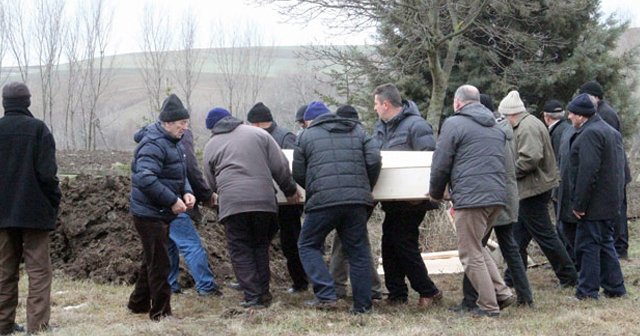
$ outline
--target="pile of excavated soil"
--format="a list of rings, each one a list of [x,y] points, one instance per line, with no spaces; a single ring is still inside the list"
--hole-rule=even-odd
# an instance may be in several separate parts
[[[66,178],[60,183],[63,195],[56,229],[52,236],[52,249],[51,253],[54,269],[58,269],[75,279],[90,279],[99,283],[121,283],[130,284],[135,282],[142,257],[141,244],[132,222],[129,212],[129,194],[132,186],[129,177],[108,175],[101,177],[86,175],[79,175],[74,178]],[[227,251],[223,226],[217,223],[215,214],[204,208],[205,217],[209,219],[198,227],[203,244],[208,253],[210,263],[217,279],[221,282],[234,278]],[[273,240],[271,252],[271,260],[272,280],[275,285],[287,282],[288,275],[285,262],[279,247],[279,238]],[[183,271],[180,281],[185,288],[193,285],[192,281],[181,265]]]

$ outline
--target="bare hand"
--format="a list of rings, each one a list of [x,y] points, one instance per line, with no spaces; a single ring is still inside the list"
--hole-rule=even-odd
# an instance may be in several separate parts
[[[189,193],[187,193],[183,195],[184,202],[186,206],[188,209],[192,209],[194,207],[196,200],[195,196]]]
[[[218,196],[217,193],[213,192],[210,198],[204,205],[208,207],[213,208],[217,205]]]
[[[573,210],[573,213],[577,219],[581,219],[585,214],[585,212],[579,212],[575,210]]]
[[[299,191],[297,189],[296,191],[292,196],[286,197],[287,199],[287,203],[290,204],[296,204],[301,202],[302,197]]]
[[[172,213],[177,215],[178,214],[183,213],[187,210],[187,206],[185,204],[182,200],[183,199],[178,198],[178,199],[171,207],[171,209]]]

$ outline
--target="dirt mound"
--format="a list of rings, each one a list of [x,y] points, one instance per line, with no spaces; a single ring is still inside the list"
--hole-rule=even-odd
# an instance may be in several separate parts
[[[126,176],[111,176],[97,177],[89,175],[79,175],[74,178],[66,178],[60,183],[63,195],[58,221],[58,226],[52,236],[52,249],[51,253],[53,266],[75,279],[90,279],[99,283],[135,283],[142,254],[141,246],[129,213],[129,195],[131,188],[130,178]],[[226,248],[226,242],[223,226],[217,223],[215,214],[203,208],[206,220],[198,227],[203,244],[209,255],[210,264],[217,279],[221,282],[234,277]],[[274,239],[271,252],[272,269],[272,278],[275,285],[287,281],[286,265],[279,246],[279,239]],[[185,288],[193,284],[190,278],[183,270],[180,281]]]

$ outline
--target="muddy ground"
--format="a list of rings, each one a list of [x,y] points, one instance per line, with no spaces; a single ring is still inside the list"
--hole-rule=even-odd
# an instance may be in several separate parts
[[[142,256],[141,246],[129,213],[129,194],[131,189],[128,166],[132,153],[120,152],[101,152],[97,153],[77,152],[70,153],[62,152],[58,154],[59,173],[62,175],[61,184],[63,195],[58,221],[58,226],[52,236],[52,260],[54,267],[75,279],[91,279],[99,283],[134,283]],[[197,225],[203,244],[209,255],[210,264],[216,277],[223,282],[233,279],[233,275],[227,252],[223,227],[217,222],[215,213],[207,209],[203,209],[205,220]],[[285,284],[287,279],[286,265],[280,249],[279,239],[274,239],[271,252],[272,260],[271,267],[273,284]],[[191,287],[192,280],[182,268],[180,282],[186,287]]]
[[[134,283],[142,256],[140,243],[129,213],[129,195],[130,191],[129,166],[132,156],[131,152],[102,151],[98,152],[58,152],[58,162],[63,196],[57,227],[52,237],[52,260],[54,267],[75,279],[90,279],[99,283]],[[215,212],[204,209],[206,221],[198,225],[203,244],[209,255],[210,264],[217,278],[222,282],[232,279],[233,275],[227,251],[223,228],[216,220]],[[279,239],[275,238],[271,248],[271,261],[272,280],[275,285],[285,286],[289,279],[284,258],[280,250]],[[640,217],[640,179],[636,177],[628,189],[629,207],[629,217]],[[433,239],[443,235],[435,229],[433,238],[427,232],[427,239],[420,241],[430,241],[429,247],[435,250],[450,248],[451,242],[446,240],[441,244]],[[183,269],[180,281],[184,287],[191,287],[192,280]]]

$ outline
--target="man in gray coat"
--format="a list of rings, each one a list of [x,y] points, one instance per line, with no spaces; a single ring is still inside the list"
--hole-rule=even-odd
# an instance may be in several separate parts
[[[456,113],[444,122],[432,161],[429,196],[436,200],[442,199],[447,185],[451,186],[451,194],[455,215],[454,219],[458,238],[458,252],[466,275],[478,293],[477,307],[471,311],[473,315],[479,317],[496,317],[500,315],[500,306],[514,301],[510,290],[505,284],[490,254],[483,246],[482,241],[505,206],[507,199],[505,160],[505,135],[497,125],[492,113],[481,104],[478,89],[470,85],[463,85],[457,89],[454,98],[454,109]]]
[[[272,296],[269,290],[270,275],[268,250],[272,239],[278,230],[277,215],[277,204],[272,180],[276,181],[290,203],[298,203],[300,196],[290,171],[288,161],[275,141],[266,131],[244,124],[239,120],[231,116],[229,112],[221,108],[214,108],[208,114],[206,121],[207,128],[212,130],[212,135],[204,150],[204,173],[210,187],[218,196],[219,214],[218,218],[225,227],[230,256],[235,275],[244,292],[244,300],[240,305],[246,308],[264,308],[272,302]]]

